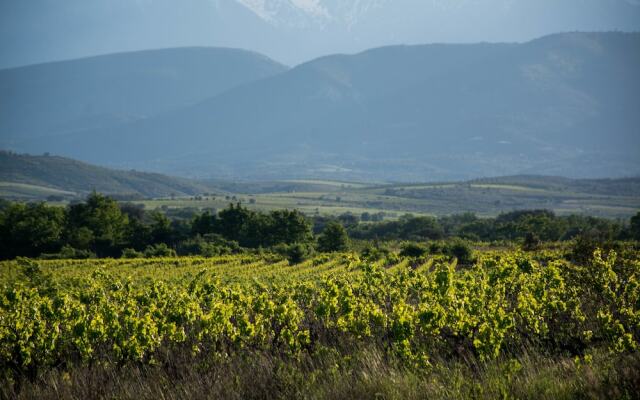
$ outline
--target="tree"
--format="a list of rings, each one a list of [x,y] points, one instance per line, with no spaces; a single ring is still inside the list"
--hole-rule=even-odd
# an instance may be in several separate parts
[[[631,237],[636,240],[640,240],[640,212],[639,212],[630,219],[630,229]]]
[[[84,249],[90,249],[100,256],[115,256],[120,255],[122,246],[126,241],[128,230],[128,216],[122,212],[116,201],[106,196],[93,192],[87,199],[85,203],[81,203],[70,206],[68,210],[67,223],[65,236],[73,247]]]
[[[49,207],[43,203],[35,204],[27,204],[12,203],[0,213],[0,258],[12,258],[18,256],[37,256],[44,252],[54,252],[60,249],[65,217],[64,209],[59,207]]]
[[[334,221],[327,225],[318,239],[318,250],[322,252],[331,252],[344,251],[349,248],[349,237],[344,227],[339,223]]]
[[[263,237],[264,242],[262,244],[268,246],[283,243],[287,244],[308,242],[312,238],[311,225],[304,216],[299,211],[281,210],[276,210],[271,212],[266,220],[266,225],[263,229],[265,234]]]
[[[171,244],[173,236],[173,232],[171,224],[171,220],[161,213],[157,212],[153,212],[151,215],[152,222],[151,225],[151,232],[152,242],[156,244],[160,243]]]
[[[191,227],[191,233],[197,235],[204,235],[211,234],[215,233],[218,227],[218,219],[216,215],[209,212],[208,210],[203,213],[195,216],[192,222]]]
[[[243,246],[252,240],[247,240],[247,225],[251,219],[255,218],[255,213],[243,207],[238,202],[235,206],[232,202],[229,207],[219,212],[218,216],[219,220],[218,230],[213,233],[218,233],[229,240],[237,241]]]
[[[527,232],[522,246],[523,250],[527,251],[531,251],[536,250],[538,249],[541,243],[540,239],[536,234],[531,232]]]

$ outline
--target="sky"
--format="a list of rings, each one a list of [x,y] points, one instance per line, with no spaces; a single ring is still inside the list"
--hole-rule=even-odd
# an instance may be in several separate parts
[[[640,31],[640,0],[0,0],[0,68],[126,51],[185,46],[208,46],[237,47],[259,52],[288,65],[295,65],[326,54],[358,52],[370,48],[391,44],[498,42],[522,42],[553,33],[571,31]]]

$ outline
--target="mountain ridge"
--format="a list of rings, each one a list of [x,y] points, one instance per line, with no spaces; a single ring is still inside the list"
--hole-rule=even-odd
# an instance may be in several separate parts
[[[467,179],[487,175],[508,175],[520,173],[552,173],[551,165],[574,177],[637,174],[640,120],[633,110],[640,102],[640,83],[636,71],[640,65],[640,33],[564,33],[520,44],[445,44],[383,47],[356,54],[322,57],[277,74],[236,87],[190,106],[148,119],[33,143],[32,152],[53,151],[89,161],[189,175],[189,171],[201,171],[201,177],[226,171],[235,171],[236,177],[306,177],[328,177],[321,169],[348,171],[333,178],[376,180],[403,176],[407,180]],[[184,140],[174,141],[178,132]]]
[[[192,104],[230,89],[235,86],[285,71],[287,67],[257,53],[238,49],[192,47],[128,52],[0,70],[0,100],[6,105],[0,109],[0,146],[9,147],[15,140],[33,136],[41,136],[108,126],[132,120],[142,119]]]
[[[54,196],[69,199],[80,197],[94,190],[113,196],[120,197],[138,198],[176,196],[188,196],[217,191],[214,186],[204,182],[200,182],[154,173],[135,171],[116,170],[92,165],[69,158],[47,154],[38,156],[14,153],[0,150],[0,191],[9,192],[5,197],[12,198],[20,198],[41,197],[40,193],[48,193],[49,189]],[[35,195],[31,195],[27,189],[23,192],[22,188],[36,190]]]

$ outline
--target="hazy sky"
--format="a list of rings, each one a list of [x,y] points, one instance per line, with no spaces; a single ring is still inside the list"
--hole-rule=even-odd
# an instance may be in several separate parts
[[[277,60],[292,65],[321,55],[338,52],[353,52],[382,45],[408,43],[500,41],[524,41],[551,33],[566,31],[640,30],[640,0],[0,0],[0,67],[5,67],[123,51],[182,46],[215,46],[240,47],[261,52]]]

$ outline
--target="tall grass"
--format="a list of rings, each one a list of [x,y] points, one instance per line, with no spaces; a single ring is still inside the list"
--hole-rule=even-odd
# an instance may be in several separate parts
[[[526,351],[513,358],[503,358],[488,362],[481,362],[475,359],[434,359],[430,367],[410,368],[374,345],[364,348],[342,351],[327,349],[293,358],[248,350],[226,357],[209,358],[205,356],[194,359],[187,351],[168,354],[156,365],[130,365],[123,367],[108,365],[92,365],[68,370],[50,370],[34,380],[23,380],[12,385],[1,385],[0,396],[9,399],[278,399],[555,399],[634,399],[640,397],[640,353],[614,355],[606,351],[595,351],[585,358],[550,357],[534,351]]]

